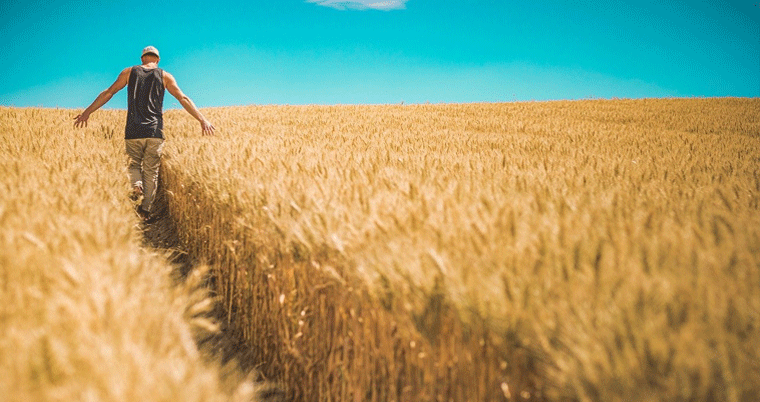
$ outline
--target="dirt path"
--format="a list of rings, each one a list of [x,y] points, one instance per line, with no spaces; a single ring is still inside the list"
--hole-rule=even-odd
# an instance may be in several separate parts
[[[280,386],[268,380],[256,369],[255,363],[250,357],[253,353],[247,345],[229,335],[227,320],[222,318],[227,316],[221,303],[216,303],[208,318],[220,327],[214,334],[196,338],[199,350],[207,360],[220,362],[222,369],[220,373],[222,381],[231,388],[243,381],[252,381],[257,390],[256,401],[269,402],[284,401],[285,393]],[[142,224],[143,238],[143,245],[159,252],[166,254],[168,260],[174,267],[172,274],[174,281],[178,284],[184,282],[189,274],[200,265],[196,261],[179,247],[179,239],[175,224],[172,220],[163,186],[159,182],[159,188],[153,207],[156,221]],[[205,285],[209,290],[209,296],[216,297],[212,284],[213,278],[208,274]]]

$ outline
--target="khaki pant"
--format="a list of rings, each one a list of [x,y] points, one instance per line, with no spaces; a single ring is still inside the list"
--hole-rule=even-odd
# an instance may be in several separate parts
[[[164,139],[148,138],[141,139],[131,139],[125,140],[126,144],[126,152],[129,158],[128,171],[129,176],[132,187],[138,187],[142,189],[144,195],[141,207],[144,211],[150,212],[155,196],[157,188],[161,154],[163,147]]]

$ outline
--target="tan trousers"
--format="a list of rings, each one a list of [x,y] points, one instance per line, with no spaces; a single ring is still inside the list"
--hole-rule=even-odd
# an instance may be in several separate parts
[[[153,138],[144,138],[142,139],[131,139],[125,140],[126,144],[126,152],[129,158],[128,169],[129,176],[132,187],[138,187],[142,190],[144,195],[141,207],[144,211],[150,212],[156,193],[157,188],[161,154],[162,152],[164,140]]]

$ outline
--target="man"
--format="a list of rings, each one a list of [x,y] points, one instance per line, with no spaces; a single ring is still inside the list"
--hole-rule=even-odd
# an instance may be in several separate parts
[[[142,195],[144,200],[137,209],[141,217],[147,221],[151,220],[150,212],[156,192],[161,153],[164,141],[162,109],[165,89],[176,98],[187,112],[200,122],[203,135],[213,135],[215,128],[200,112],[190,98],[181,91],[172,75],[157,67],[160,60],[159,51],[151,45],[143,49],[141,58],[142,64],[124,69],[110,87],[98,95],[91,105],[73,119],[75,128],[86,127],[90,115],[109,101],[115,94],[128,85],[128,110],[125,131],[126,152],[129,157],[129,174],[132,187],[132,198],[137,199]]]

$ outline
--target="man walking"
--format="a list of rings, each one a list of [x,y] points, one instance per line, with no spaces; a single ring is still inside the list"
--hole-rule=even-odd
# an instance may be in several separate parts
[[[129,157],[129,175],[132,187],[132,195],[134,200],[143,195],[143,200],[137,211],[145,221],[150,220],[150,213],[156,192],[161,153],[164,141],[163,130],[163,98],[165,89],[178,100],[185,110],[200,122],[203,135],[213,135],[215,128],[200,112],[190,98],[181,91],[172,75],[157,67],[160,60],[159,51],[151,45],[142,50],[141,65],[126,68],[119,75],[115,82],[107,89],[98,95],[91,105],[74,118],[74,127],[86,127],[90,115],[109,101],[115,94],[128,85],[128,110],[125,131],[126,152]]]

